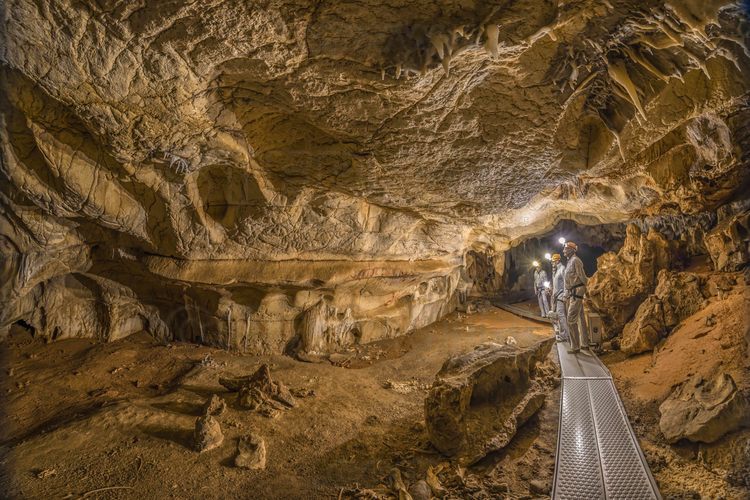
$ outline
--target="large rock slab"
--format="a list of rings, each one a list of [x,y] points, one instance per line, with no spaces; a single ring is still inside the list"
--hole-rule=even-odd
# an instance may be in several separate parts
[[[426,425],[430,441],[442,454],[458,457],[463,463],[473,463],[489,453],[503,448],[509,443],[519,427],[538,411],[545,399],[545,391],[541,380],[537,375],[536,365],[544,360],[550,351],[555,339],[547,339],[525,348],[517,348],[494,343],[485,343],[476,347],[474,351],[447,360],[439,372],[425,401],[425,413]]]
[[[745,396],[741,393],[730,375],[721,372],[708,380],[699,375],[695,375],[677,388],[661,405],[659,409],[661,415],[659,426],[666,439],[672,443],[684,438],[694,442],[712,443],[724,435],[750,423],[749,405]]]

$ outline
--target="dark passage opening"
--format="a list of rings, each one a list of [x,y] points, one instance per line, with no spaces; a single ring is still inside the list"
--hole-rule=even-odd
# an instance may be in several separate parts
[[[597,271],[597,258],[608,251],[615,251],[623,244],[626,224],[611,224],[592,226],[580,225],[569,219],[558,222],[554,229],[545,234],[528,238],[506,252],[502,285],[500,291],[500,295],[511,301],[522,300],[533,296],[533,261],[538,261],[551,279],[551,264],[544,255],[558,253],[562,256],[562,244],[558,241],[561,237],[578,245],[578,256],[582,260],[586,274],[590,277]],[[566,259],[562,257],[564,264]]]

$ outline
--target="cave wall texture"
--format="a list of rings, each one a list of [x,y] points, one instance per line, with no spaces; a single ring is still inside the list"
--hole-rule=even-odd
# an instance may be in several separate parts
[[[563,218],[588,225],[626,222],[637,216],[697,214],[734,199],[747,189],[750,140],[748,17],[744,4],[716,0],[502,1],[231,1],[6,0],[2,5],[1,82],[0,244],[2,251],[0,338],[14,321],[24,321],[47,339],[86,335],[109,341],[145,329],[160,338],[189,340],[256,353],[287,351],[324,352],[352,343],[393,336],[428,324],[460,305],[472,283],[464,266],[469,251],[498,256],[522,239],[551,230]],[[504,262],[497,257],[493,264],[501,274]]]

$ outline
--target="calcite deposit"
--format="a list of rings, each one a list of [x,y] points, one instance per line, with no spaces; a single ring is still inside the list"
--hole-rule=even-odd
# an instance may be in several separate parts
[[[158,338],[190,341],[246,353],[327,353],[355,344],[400,335],[431,323],[460,306],[474,285],[495,291],[502,283],[503,252],[523,239],[546,232],[565,218],[584,224],[620,223],[645,214],[697,214],[733,199],[748,189],[750,137],[748,18],[740,3],[721,0],[451,2],[447,0],[407,1],[302,2],[214,0],[195,2],[7,0],[1,10],[3,27],[0,48],[0,274],[0,338],[20,321],[44,338],[94,337],[107,342],[144,329]],[[708,241],[717,266],[734,268],[748,249],[725,243],[747,229],[746,217],[728,221]],[[624,305],[631,316],[639,304],[635,300]],[[620,329],[628,318],[617,318],[613,325]]]

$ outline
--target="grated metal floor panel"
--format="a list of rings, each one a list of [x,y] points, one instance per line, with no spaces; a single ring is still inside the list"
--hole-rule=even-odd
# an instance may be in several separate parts
[[[608,370],[595,356],[567,354],[567,343],[557,343],[562,376],[561,409],[554,482],[552,497],[558,499],[661,499],[660,495],[631,427]]]

